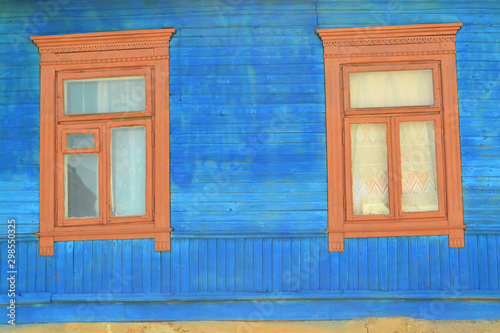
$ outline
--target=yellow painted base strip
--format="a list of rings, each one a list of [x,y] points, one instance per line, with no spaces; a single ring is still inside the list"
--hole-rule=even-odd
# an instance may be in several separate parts
[[[179,332],[188,333],[226,332],[249,333],[293,333],[316,332],[320,333],[343,332],[355,333],[398,332],[438,332],[442,333],[479,332],[500,332],[500,320],[424,320],[400,317],[402,318],[367,318],[352,320],[315,321],[190,321],[127,323],[75,323],[53,324],[31,324],[11,326],[4,325],[0,327],[1,332],[32,333],[61,332],[76,333],[161,333]]]

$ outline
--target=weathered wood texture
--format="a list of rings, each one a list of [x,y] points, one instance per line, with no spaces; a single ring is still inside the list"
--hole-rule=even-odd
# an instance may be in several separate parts
[[[181,1],[26,1],[20,2],[1,0],[0,20],[0,227],[5,230],[8,218],[16,218],[18,238],[19,291],[65,294],[103,293],[254,292],[322,290],[498,290],[500,263],[500,175],[497,161],[500,156],[499,63],[500,4],[497,0],[475,1],[290,1],[286,2],[210,0],[193,3]],[[314,31],[318,28],[349,27],[371,25],[394,25],[445,22],[464,22],[456,41],[461,130],[463,189],[465,221],[467,228],[465,249],[449,249],[446,236],[348,239],[344,253],[328,253],[326,240],[327,212],[324,69],[322,43]],[[170,45],[171,200],[173,236],[171,253],[155,253],[152,240],[122,240],[67,242],[56,243],[55,257],[39,257],[34,233],[39,230],[39,166],[39,54],[28,36],[153,28],[172,27],[176,29]],[[0,278],[1,293],[7,290],[6,279]],[[0,258],[5,258],[6,246],[3,242]],[[189,232],[206,232],[203,238]],[[1,277],[6,275],[6,266],[2,264]]]
[[[383,291],[434,290],[499,290],[498,254],[500,250],[500,235],[468,235],[464,249],[448,248],[447,236],[347,239],[345,251],[341,253],[328,253],[327,237],[235,238],[200,238],[173,239],[171,252],[154,252],[154,240],[124,240],[56,242],[54,257],[39,257],[37,242],[20,242],[18,248],[19,293],[51,292],[56,294],[163,293],[249,292],[265,293],[272,292],[359,290]],[[2,290],[7,290],[7,279],[1,279]],[[7,269],[3,264],[1,273],[7,277]],[[6,256],[5,243],[0,254]]]

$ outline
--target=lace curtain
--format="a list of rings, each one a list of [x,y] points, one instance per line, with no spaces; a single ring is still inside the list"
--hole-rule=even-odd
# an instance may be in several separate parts
[[[400,138],[401,160],[402,182],[402,208],[403,212],[413,212],[438,211],[438,192],[436,166],[435,135],[434,130],[434,124],[431,120],[425,122],[408,122],[400,123]]]
[[[388,170],[387,157],[386,124],[351,124],[352,183],[353,199],[353,210],[355,215],[371,215],[390,214],[389,206],[388,187]]]

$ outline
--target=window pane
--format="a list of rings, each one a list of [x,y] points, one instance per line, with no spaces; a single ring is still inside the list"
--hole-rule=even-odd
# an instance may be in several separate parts
[[[82,218],[99,217],[98,178],[98,154],[73,154],[64,156],[64,170],[65,174],[64,178],[65,192],[65,218]]]
[[[123,77],[96,79],[64,80],[65,94],[65,114],[84,114],[137,111],[143,111],[146,109],[145,86],[145,77],[140,76],[136,77]]]
[[[350,73],[350,100],[352,108],[383,107],[434,105],[432,70],[411,70],[409,71],[396,71],[374,72]]]
[[[401,168],[402,172],[402,212],[417,212],[436,211],[439,209],[438,202],[438,193],[436,163],[435,138],[434,124],[431,120],[424,122],[412,122],[400,123]]]
[[[390,214],[388,192],[388,174],[387,157],[386,128],[386,124],[351,124],[352,175],[353,209],[355,215]]]
[[[111,129],[111,215],[116,216],[143,215],[146,211],[145,207],[146,169],[145,126],[132,127],[116,128]]]
[[[66,148],[69,149],[77,149],[90,148],[94,148],[94,134],[92,133],[88,133],[84,134],[67,134],[67,144]]]

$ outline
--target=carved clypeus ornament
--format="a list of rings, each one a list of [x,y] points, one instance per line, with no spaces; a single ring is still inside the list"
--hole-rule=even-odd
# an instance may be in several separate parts
[[[444,36],[440,37],[417,37],[395,38],[368,39],[337,40],[327,40],[323,41],[323,46],[355,46],[384,45],[389,45],[412,44],[439,43],[444,42],[455,42],[455,36]],[[358,38],[362,38],[362,35],[358,37]]]
[[[112,50],[118,50],[138,48],[146,48],[165,47],[169,47],[169,41],[164,41],[160,42],[141,42],[131,43],[109,44],[87,45],[59,46],[61,47],[43,47],[39,49],[39,54],[62,53],[85,52],[99,51]]]

